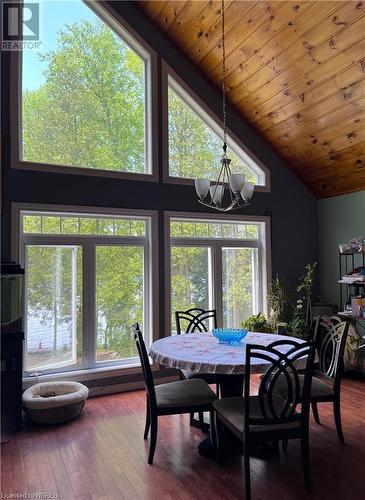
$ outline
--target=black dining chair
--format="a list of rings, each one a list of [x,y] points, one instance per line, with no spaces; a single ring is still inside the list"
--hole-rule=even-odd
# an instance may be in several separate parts
[[[217,328],[217,315],[215,309],[210,310],[206,310],[199,308],[192,308],[185,311],[176,311],[175,314],[177,334],[179,335],[183,334],[208,332],[211,327]],[[215,374],[203,374],[194,372],[190,370],[180,370],[181,375],[181,379],[187,379],[200,378],[204,380],[209,384],[215,384],[218,397],[220,392],[219,387],[219,376]],[[204,429],[204,420],[203,415],[201,412],[199,415],[200,428]],[[190,424],[194,425],[194,414],[190,414]]]
[[[225,426],[243,442],[246,500],[251,499],[250,472],[250,451],[253,445],[270,441],[277,442],[281,440],[300,439],[303,471],[306,489],[311,489],[309,454],[309,417],[310,403],[309,399],[312,377],[314,354],[314,344],[285,339],[276,341],[267,346],[247,344],[246,349],[246,361],[244,397],[223,398],[214,402],[216,435],[217,443],[217,459],[220,460],[220,450],[224,441],[224,430],[221,425]],[[257,395],[250,396],[251,375],[251,362],[254,358],[256,366],[259,359],[268,366],[265,373],[261,379]],[[275,394],[274,389],[276,384],[281,376],[285,380],[287,389],[285,398]],[[299,360],[305,364],[305,374],[303,386],[300,382],[297,364]]]
[[[204,380],[199,379],[185,380],[163,384],[155,386],[148,356],[142,333],[137,322],[131,326],[140,359],[143,373],[146,391],[146,420],[144,434],[144,439],[148,438],[149,431],[151,430],[150,446],[148,457],[148,464],[152,464],[156,447],[158,424],[158,416],[170,415],[209,411],[211,415],[211,422],[213,418],[212,404],[217,398],[216,394],[210,388]],[[212,440],[214,440],[213,431],[213,426],[211,426],[211,432]]]
[[[182,333],[209,332],[210,327],[210,321],[212,322],[213,328],[217,328],[217,317],[215,309],[209,310],[204,310],[200,308],[192,308],[185,311],[176,311],[175,313],[177,332],[178,336]]]
[[[344,444],[344,439],[341,420],[340,399],[341,380],[343,375],[344,367],[343,359],[349,327],[349,323],[342,320],[334,315],[330,317],[321,317],[317,319],[314,335],[314,342],[317,350],[318,358],[318,362],[315,366],[310,398],[314,418],[316,423],[320,424],[318,409],[318,403],[333,403],[334,416],[338,437],[341,443]],[[282,395],[285,391],[285,384],[279,382],[276,386],[277,394]],[[302,384],[303,383],[304,375],[299,375]],[[284,442],[284,449],[287,444]]]

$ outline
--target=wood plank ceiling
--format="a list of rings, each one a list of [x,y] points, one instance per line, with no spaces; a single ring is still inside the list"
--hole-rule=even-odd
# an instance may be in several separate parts
[[[228,97],[232,105],[266,138],[295,173],[310,189],[319,198],[332,196],[365,189],[365,1],[249,1],[225,0]],[[178,46],[215,86],[221,86],[221,2],[216,0],[204,1],[152,1],[138,1],[140,9]]]

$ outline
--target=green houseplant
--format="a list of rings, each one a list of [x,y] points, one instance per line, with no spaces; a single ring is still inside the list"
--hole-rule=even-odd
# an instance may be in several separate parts
[[[317,261],[312,264],[308,263],[305,268],[306,272],[301,278],[301,280],[297,288],[297,292],[304,294],[303,300],[305,304],[305,321],[306,325],[310,325],[312,321],[312,309],[311,305],[312,305],[311,299],[316,267],[317,267]]]
[[[270,332],[272,331],[271,326],[266,317],[261,312],[256,315],[253,315],[247,318],[243,321],[242,322],[242,327],[248,330],[248,331],[261,332]]]
[[[284,321],[284,309],[286,304],[288,300],[287,295],[284,279],[277,274],[276,277],[271,283],[269,287],[268,296],[268,304],[270,312],[270,321],[275,324],[280,323]]]
[[[289,324],[289,328],[290,334],[299,337],[307,337],[308,333],[308,329],[305,318],[305,314],[302,299],[298,299],[296,305],[294,309],[292,318]]]
[[[270,315],[269,322],[271,331],[279,333],[285,333],[288,325],[286,321],[286,317],[285,311],[286,307],[289,302],[287,290],[285,285],[284,278],[276,274],[276,277],[271,283],[269,287],[267,298]]]
[[[296,305],[294,309],[292,318],[289,324],[290,332],[300,337],[308,338],[310,335],[312,320],[312,313],[311,300],[312,296],[315,273],[317,265],[317,261],[312,264],[310,263],[305,266],[305,273],[301,278],[296,290],[300,295],[296,302]]]

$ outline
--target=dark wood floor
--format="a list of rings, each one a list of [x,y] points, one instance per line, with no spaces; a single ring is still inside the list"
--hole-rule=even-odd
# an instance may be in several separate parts
[[[142,438],[145,409],[144,391],[133,392],[89,399],[81,418],[68,425],[53,427],[29,426],[9,442],[2,446],[2,493],[57,493],[56,498],[73,499],[177,499],[243,499],[244,495],[241,458],[220,467],[197,454],[197,446],[202,438],[200,430],[189,427],[188,416],[161,417],[154,466],[148,466],[146,461],[147,445]],[[343,384],[342,408],[346,446],[340,446],[335,432],[331,405],[321,405],[320,412],[322,423],[320,427],[311,420],[311,454],[313,485],[313,492],[310,496],[304,493],[298,444],[291,442],[287,454],[280,451],[279,456],[267,449],[251,459],[251,468],[253,499],[282,500],[306,499],[311,500],[365,500],[365,385],[363,381],[345,380]]]

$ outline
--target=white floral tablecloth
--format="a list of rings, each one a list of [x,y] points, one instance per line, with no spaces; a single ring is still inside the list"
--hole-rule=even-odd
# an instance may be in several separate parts
[[[156,341],[152,344],[149,353],[153,361],[162,365],[183,370],[189,370],[197,373],[234,374],[244,374],[246,361],[246,344],[257,344],[265,346],[276,340],[285,339],[290,339],[301,342],[299,339],[281,335],[261,333],[249,332],[239,345],[229,345],[219,344],[217,339],[210,333],[197,333],[178,335],[163,338]],[[257,373],[263,373],[267,367],[267,363],[260,359],[255,360],[251,359],[251,371]],[[290,349],[290,346],[286,347],[281,346],[280,351],[284,353]],[[303,368],[306,359],[303,359]]]

